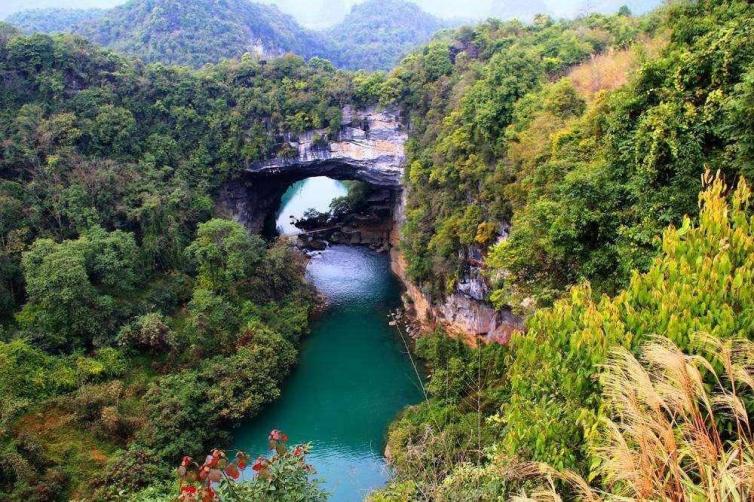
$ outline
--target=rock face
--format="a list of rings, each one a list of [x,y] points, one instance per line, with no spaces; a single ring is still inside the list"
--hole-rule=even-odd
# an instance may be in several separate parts
[[[230,182],[221,188],[217,202],[217,209],[219,213],[238,221],[254,232],[263,231],[270,216],[275,212],[286,189],[294,182],[314,176],[326,176],[336,179],[357,180],[398,191],[402,190],[402,180],[405,162],[404,145],[407,139],[407,134],[397,111],[376,109],[357,110],[347,107],[342,110],[343,126],[336,138],[327,138],[328,130],[309,131],[296,137],[288,135],[284,149],[289,154],[247,165],[241,177]]]
[[[291,137],[287,138],[289,155],[255,163],[247,167],[246,172],[253,176],[281,176],[292,175],[300,179],[313,176],[326,176],[342,179],[353,179],[384,187],[401,187],[405,160],[404,145],[407,139],[407,134],[396,111],[392,110],[379,111],[373,108],[365,111],[355,111],[347,106],[343,111],[343,126],[337,138],[328,142],[328,130],[308,131],[295,138]]]
[[[473,345],[479,338],[500,343],[507,343],[515,332],[524,329],[523,320],[508,310],[497,311],[486,300],[489,289],[480,271],[483,259],[481,249],[467,249],[467,271],[452,294],[440,300],[436,300],[411,282],[406,275],[407,264],[397,245],[399,237],[397,230],[403,222],[405,195],[400,206],[394,212],[396,219],[391,237],[393,246],[391,250],[391,268],[404,284],[412,313],[420,324],[427,329],[431,329],[438,325],[442,326],[450,333],[468,340]]]

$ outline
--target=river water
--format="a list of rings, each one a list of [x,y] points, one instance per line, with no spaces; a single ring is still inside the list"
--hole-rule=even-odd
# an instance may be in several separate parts
[[[265,453],[268,432],[279,428],[289,435],[290,443],[311,442],[313,447],[309,459],[333,501],[360,501],[368,492],[385,484],[390,474],[383,456],[384,442],[388,426],[402,408],[420,401],[422,396],[418,380],[400,335],[388,323],[388,313],[400,305],[400,286],[390,271],[388,257],[363,247],[334,246],[312,258],[307,270],[308,278],[328,300],[328,307],[323,315],[313,323],[311,335],[302,343],[299,365],[284,384],[282,398],[237,431],[234,447],[255,455]],[[289,215],[300,216],[310,207],[325,211],[331,199],[347,192],[343,183],[325,178],[311,178],[292,186],[284,197],[278,221],[279,232],[291,233]]]

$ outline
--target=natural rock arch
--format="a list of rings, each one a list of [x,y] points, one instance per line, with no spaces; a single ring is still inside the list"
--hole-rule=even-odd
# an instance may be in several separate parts
[[[347,106],[343,111],[343,126],[337,138],[332,141],[323,140],[327,135],[327,130],[312,130],[294,137],[290,135],[286,138],[290,154],[250,164],[239,178],[227,184],[221,191],[218,204],[221,211],[247,226],[252,231],[264,230],[265,223],[278,207],[282,196],[289,185],[303,179],[318,176],[326,176],[336,179],[361,181],[377,186],[401,191],[405,160],[404,146],[408,135],[396,111],[371,109],[358,112]]]
[[[225,186],[218,200],[221,210],[254,231],[262,231],[279,206],[285,190],[294,182],[314,176],[326,176],[337,179],[357,180],[401,192],[405,162],[404,146],[407,139],[406,131],[395,111],[383,110],[354,111],[347,107],[343,112],[344,126],[335,141],[321,141],[328,131],[310,131],[295,137],[287,137],[289,155],[254,163],[245,167],[243,176]],[[507,341],[512,332],[523,328],[523,322],[508,309],[498,311],[485,301],[486,285],[478,267],[469,267],[455,292],[444,298],[434,299],[407,280],[404,260],[396,248],[391,250],[391,264],[394,271],[402,280],[412,301],[417,319],[429,329],[440,323],[450,332],[468,336],[472,341],[482,335],[500,341]],[[401,223],[403,207],[398,201],[394,213],[395,228]],[[393,232],[392,243],[397,242],[397,232]],[[393,197],[400,202],[403,197]]]

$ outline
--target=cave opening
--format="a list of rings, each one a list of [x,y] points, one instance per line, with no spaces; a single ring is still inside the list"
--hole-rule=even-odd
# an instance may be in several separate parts
[[[302,249],[316,249],[328,244],[366,245],[375,249],[386,250],[390,247],[403,188],[398,184],[375,178],[343,164],[323,164],[317,169],[286,169],[275,172],[253,173],[248,172],[224,186],[218,200],[218,212],[242,223],[251,231],[272,240],[282,236],[288,237]]]

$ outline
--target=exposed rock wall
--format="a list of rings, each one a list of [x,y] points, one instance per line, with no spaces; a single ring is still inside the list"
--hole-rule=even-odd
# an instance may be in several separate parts
[[[488,292],[488,287],[483,277],[479,265],[482,260],[481,251],[471,249],[469,254],[479,253],[474,265],[469,265],[465,276],[459,282],[454,293],[438,301],[409,281],[407,273],[407,263],[399,248],[399,231],[405,211],[404,207],[398,207],[394,212],[396,220],[391,238],[392,242],[391,255],[391,268],[404,284],[410,304],[411,315],[426,329],[432,329],[439,325],[445,328],[448,332],[466,339],[473,344],[479,338],[500,343],[507,343],[514,332],[523,330],[523,320],[508,310],[499,311],[493,308],[485,299]],[[405,193],[400,204],[405,207]]]
[[[242,223],[253,232],[261,232],[269,216],[276,210],[287,187],[294,182],[314,176],[328,176],[335,179],[358,180],[382,187],[401,190],[405,161],[404,145],[407,139],[407,134],[397,111],[370,109],[358,111],[346,106],[343,110],[343,126],[336,138],[327,138],[328,130],[317,130],[286,138],[288,155],[254,163],[245,167],[244,174],[226,184],[220,191],[216,206],[218,213]]]
[[[404,145],[407,139],[407,134],[397,111],[370,109],[358,112],[346,106],[343,111],[343,127],[336,138],[328,138],[328,130],[316,130],[307,132],[297,136],[287,138],[289,155],[250,164],[245,171],[251,176],[277,176],[294,175],[300,178],[315,176],[328,176],[336,178],[353,179],[384,187],[401,187],[405,160]]]

